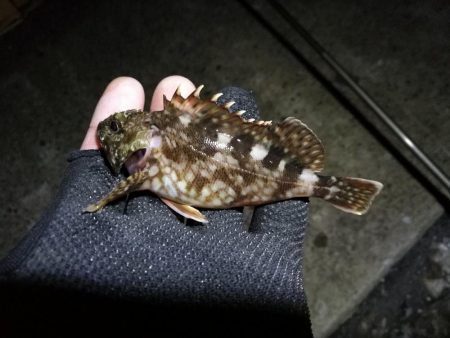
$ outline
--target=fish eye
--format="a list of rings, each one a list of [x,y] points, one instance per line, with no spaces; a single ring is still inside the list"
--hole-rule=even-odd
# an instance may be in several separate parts
[[[109,125],[110,130],[115,133],[119,131],[119,126],[117,122],[113,120],[112,120]]]

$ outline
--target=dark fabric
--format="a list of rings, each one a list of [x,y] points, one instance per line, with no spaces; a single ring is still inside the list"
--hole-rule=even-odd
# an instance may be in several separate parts
[[[170,321],[167,330],[179,329],[178,323],[183,323],[185,331],[190,325],[199,330],[209,324],[225,332],[245,323],[249,333],[273,331],[279,333],[293,332],[312,337],[303,284],[302,267],[302,249],[307,223],[308,203],[304,200],[294,200],[271,204],[257,208],[250,232],[244,229],[241,210],[201,210],[210,221],[206,226],[188,222],[186,226],[156,197],[149,193],[132,194],[127,209],[127,213],[123,215],[124,200],[119,201],[94,214],[82,213],[82,209],[105,194],[124,177],[113,177],[99,151],[76,151],[70,154],[68,168],[55,201],[19,246],[0,264],[3,310],[8,309],[9,319],[23,322],[21,317],[29,308],[30,319],[38,318],[55,321],[41,312],[46,303],[54,316],[70,320],[79,316],[92,319],[90,312],[96,318],[107,313],[113,324],[126,319],[146,318],[139,323],[154,327]],[[246,118],[259,117],[254,97],[240,88],[228,87],[218,102],[236,101],[233,110],[247,110]]]

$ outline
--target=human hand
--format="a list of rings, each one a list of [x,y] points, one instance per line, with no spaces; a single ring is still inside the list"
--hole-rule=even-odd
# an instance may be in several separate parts
[[[112,176],[99,151],[96,136],[96,127],[99,122],[114,112],[130,109],[142,109],[144,105],[144,90],[137,81],[129,78],[118,78],[109,85],[98,104],[80,151],[72,153],[67,172],[56,200],[25,240],[0,266],[0,273],[7,274],[9,280],[33,283],[119,300],[132,299],[151,307],[152,318],[168,315],[180,319],[195,318],[196,314],[215,320],[219,312],[222,319],[242,320],[247,323],[257,320],[258,327],[252,328],[262,332],[281,323],[292,326],[298,332],[311,334],[302,277],[302,249],[307,221],[307,203],[301,199],[275,203],[257,208],[250,231],[245,231],[241,211],[233,209],[203,211],[209,221],[208,225],[184,226],[158,198],[149,194],[142,194],[130,200],[127,214],[123,215],[123,201],[109,205],[98,214],[82,214],[83,208],[116,185],[120,178]],[[181,77],[169,77],[160,82],[154,93],[150,109],[154,111],[163,109],[162,94],[170,98],[180,84],[182,95],[186,96],[196,88],[190,81]],[[233,110],[247,110],[246,118],[258,118],[257,107],[253,97],[242,89],[230,87],[223,90],[219,103],[234,101]]]

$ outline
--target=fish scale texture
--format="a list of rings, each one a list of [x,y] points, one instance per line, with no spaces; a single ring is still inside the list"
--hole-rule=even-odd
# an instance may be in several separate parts
[[[110,191],[124,177],[114,177],[99,151],[75,151],[70,154],[66,173],[54,202],[22,242],[0,265],[0,275],[5,285],[34,285],[107,298],[115,301],[130,300],[143,304],[151,304],[152,308],[182,308],[192,314],[198,309],[207,309],[203,314],[212,315],[216,309],[263,318],[268,314],[273,318],[294,318],[295,326],[306,336],[310,335],[309,317],[305,297],[302,273],[302,251],[308,215],[308,204],[306,200],[293,200],[275,203],[257,208],[249,231],[245,230],[240,209],[202,210],[209,222],[206,226],[188,222],[186,225],[155,196],[149,193],[141,193],[131,196],[125,215],[124,200],[111,204],[98,213],[81,213],[82,209]],[[218,103],[236,101],[231,110],[247,110],[245,118],[258,118],[257,105],[252,95],[239,88],[227,87]]]

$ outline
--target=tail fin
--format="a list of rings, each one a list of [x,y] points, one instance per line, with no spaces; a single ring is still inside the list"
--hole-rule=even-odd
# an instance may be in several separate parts
[[[333,204],[337,208],[350,213],[361,215],[367,212],[374,199],[384,186],[380,182],[358,178],[326,176],[319,176],[319,181],[314,190],[314,196],[323,198]]]

